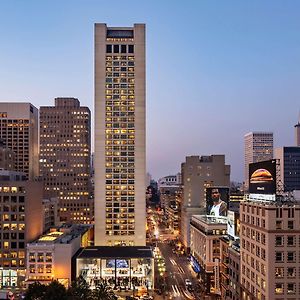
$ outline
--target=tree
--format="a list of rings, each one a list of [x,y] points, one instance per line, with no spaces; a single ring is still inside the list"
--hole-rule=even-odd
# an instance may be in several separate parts
[[[71,286],[68,290],[68,299],[73,300],[91,300],[92,298],[92,293],[88,284],[85,279],[81,276],[79,276],[76,280],[72,282]]]
[[[34,282],[33,284],[30,284],[25,294],[25,300],[40,300],[44,299],[44,296],[46,292],[46,289],[47,287],[38,282]]]
[[[111,288],[107,285],[103,283],[100,283],[100,284],[96,286],[96,288],[93,292],[93,300],[115,300],[116,298]]]
[[[46,288],[46,292],[42,300],[68,300],[66,288],[62,284],[57,281],[52,281]]]

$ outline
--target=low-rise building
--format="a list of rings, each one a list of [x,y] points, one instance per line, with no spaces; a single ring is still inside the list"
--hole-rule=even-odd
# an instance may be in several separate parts
[[[221,262],[220,243],[220,238],[227,233],[227,217],[220,217],[201,215],[193,215],[190,223],[191,233],[190,239],[191,243],[190,253],[193,261],[194,259],[200,267],[200,270],[199,274],[201,285],[206,293],[221,294],[220,279],[220,266]]]
[[[86,247],[91,245],[91,241],[93,237],[93,229],[92,225],[78,225],[80,224],[68,225],[66,224],[58,228],[53,228],[47,233],[41,236],[36,240],[27,244],[27,257],[26,284],[28,285],[34,282],[46,283],[46,284],[51,282],[54,278],[66,286],[68,286],[71,282],[71,263],[73,255],[82,247]]]
[[[181,179],[182,181],[181,174],[182,173],[178,173],[175,175],[170,175],[163,177],[158,180],[158,189],[159,189],[164,186],[176,186],[181,185]]]
[[[73,258],[73,264],[75,268],[73,274],[74,278],[79,276],[83,276],[92,289],[99,283],[102,281],[109,285],[113,288],[121,291],[126,290],[136,290],[139,292],[154,290],[154,257],[151,247],[143,246],[118,246],[114,247],[106,246],[94,246],[80,249]]]

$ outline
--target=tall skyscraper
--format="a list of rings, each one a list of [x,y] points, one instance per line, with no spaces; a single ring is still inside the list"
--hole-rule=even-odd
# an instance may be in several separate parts
[[[94,158],[95,172],[95,245],[102,246],[129,245],[140,246],[145,245],[146,236],[145,183],[146,172],[145,163],[145,24],[136,24],[132,27],[108,27],[104,24],[95,24],[95,154]]]
[[[245,188],[248,189],[249,173],[249,164],[251,163],[258,162],[271,159],[273,158],[273,133],[269,132],[249,132],[244,137],[244,142],[245,150],[244,155],[245,163],[244,168]]]
[[[14,153],[15,167],[16,171],[24,172],[30,180],[39,175],[39,166],[38,153],[39,149],[38,136],[38,109],[29,103],[0,103],[0,137],[4,145],[7,149],[11,149]]]
[[[91,145],[91,118],[89,108],[80,106],[79,100],[75,98],[55,98],[55,106],[43,107],[40,108],[40,170],[45,186],[45,198],[58,197],[60,209],[60,221],[65,222],[86,223],[90,223],[92,218],[92,201],[89,196],[91,183],[90,179]]]

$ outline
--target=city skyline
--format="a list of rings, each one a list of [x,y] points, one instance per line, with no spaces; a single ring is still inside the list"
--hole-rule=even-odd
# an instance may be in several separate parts
[[[186,156],[195,155],[226,154],[226,163],[232,166],[232,180],[243,180],[243,136],[250,131],[274,131],[274,147],[294,145],[294,126],[297,119],[299,107],[297,100],[299,89],[297,83],[300,73],[298,68],[300,40],[297,34],[299,27],[299,4],[268,1],[262,4],[257,1],[245,4],[228,5],[191,1],[190,5],[172,4],[172,14],[167,3],[160,4],[159,12],[155,1],[151,4],[139,4],[134,0],[123,10],[115,13],[114,8],[91,0],[88,5],[68,1],[41,4],[35,1],[15,5],[6,1],[1,4],[0,28],[3,43],[0,52],[1,72],[1,102],[29,102],[37,107],[50,105],[53,98],[68,96],[78,98],[93,111],[93,22],[107,22],[109,26],[129,26],[134,23],[147,23],[147,29],[147,169],[155,179],[170,174],[176,174]],[[135,6],[135,14],[130,10]],[[222,111],[222,115],[215,113]]]

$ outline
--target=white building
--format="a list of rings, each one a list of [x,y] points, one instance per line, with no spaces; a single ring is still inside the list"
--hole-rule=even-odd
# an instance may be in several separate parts
[[[43,235],[33,242],[27,244],[26,283],[28,285],[34,282],[49,283],[54,279],[67,286],[71,283],[71,261],[74,254],[78,251],[80,247],[85,247],[89,245],[91,229],[93,225],[65,225],[59,228],[52,228],[47,234]]]
[[[181,185],[181,179],[182,181],[181,174],[182,173],[178,173],[175,175],[171,175],[163,177],[158,180],[158,189],[163,186],[172,186],[172,185],[176,186]]]

